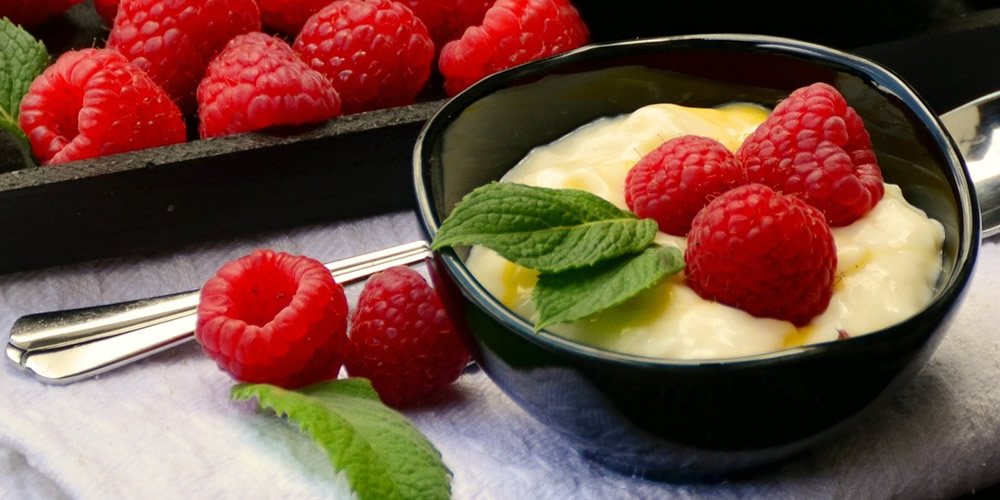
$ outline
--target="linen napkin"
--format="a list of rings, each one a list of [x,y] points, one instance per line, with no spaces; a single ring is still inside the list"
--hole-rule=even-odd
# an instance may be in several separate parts
[[[803,498],[948,498],[1000,483],[1000,338],[993,329],[1000,321],[995,292],[1000,286],[1000,240],[986,240],[965,302],[928,366],[887,405],[871,413],[837,442],[778,465],[718,484],[673,485],[625,476],[602,468],[577,454],[565,441],[518,408],[482,372],[473,368],[457,381],[453,396],[440,405],[406,413],[439,450],[454,475],[452,486],[455,499]],[[253,410],[250,404],[229,402],[228,391],[233,382],[191,343],[99,377],[65,386],[47,386],[0,359],[0,498],[217,498],[353,498],[344,476],[334,473],[324,453],[288,423]],[[0,277],[0,337],[5,338],[15,318],[29,313],[117,302],[197,288],[224,262],[262,246],[328,261],[421,238],[414,213],[400,212],[370,218],[198,245],[163,254],[105,260]],[[348,297],[354,302],[358,287]]]

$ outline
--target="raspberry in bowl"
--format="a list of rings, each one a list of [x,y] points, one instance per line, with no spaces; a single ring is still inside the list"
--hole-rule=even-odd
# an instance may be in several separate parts
[[[739,101],[771,109],[795,90],[820,81],[839,91],[864,120],[885,183],[898,185],[902,197],[939,224],[943,234],[941,265],[925,306],[912,315],[864,335],[772,349],[752,353],[696,359],[625,352],[536,328],[489,292],[468,268],[468,247],[441,250],[436,259],[443,282],[451,285],[449,307],[464,309],[465,329],[476,349],[474,356],[487,374],[525,410],[566,437],[583,454],[626,473],[676,480],[719,479],[739,470],[783,460],[825,442],[894,393],[920,369],[936,347],[971,275],[979,240],[979,220],[970,180],[957,151],[933,114],[903,81],[871,62],[819,46],[784,39],[729,35],[709,35],[623,42],[588,47],[489,77],[450,102],[426,126],[415,149],[415,182],[421,219],[431,239],[460,200],[478,187],[500,179],[534,149],[546,145],[596,119],[630,113],[651,104],[666,103],[707,109]],[[864,201],[859,193],[847,201]]]

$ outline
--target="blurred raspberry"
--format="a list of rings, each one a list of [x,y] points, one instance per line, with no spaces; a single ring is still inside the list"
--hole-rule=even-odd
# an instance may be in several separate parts
[[[460,39],[448,43],[442,48],[439,61],[439,69],[445,77],[445,88],[449,95],[456,94],[478,80],[493,73],[524,63],[574,49],[587,43],[589,32],[576,10],[568,0],[497,0],[487,11],[481,25],[466,30]]]
[[[481,24],[487,10],[494,0],[400,0],[411,9],[414,13],[426,26],[436,47],[440,48],[450,41],[459,39],[467,28]]]
[[[19,125],[28,137],[35,155],[46,165],[182,142],[186,139],[185,128],[180,111],[164,92],[147,75],[116,52],[104,49],[86,49],[65,53],[32,82],[20,105]]]
[[[883,181],[868,133],[860,117],[836,89],[826,83],[818,83],[796,90],[775,107],[774,111],[745,141],[736,154],[746,169],[749,182],[766,184],[786,194],[797,194],[808,203],[822,211],[831,226],[846,226],[864,215],[880,201],[884,193]]]
[[[195,106],[194,92],[210,60],[236,35],[261,30],[260,14],[255,0],[121,0],[119,11],[108,38],[107,47],[121,53],[151,76],[185,112],[193,111]]]
[[[37,26],[49,18],[61,14],[83,0],[1,0],[0,5],[0,18],[7,17],[11,22],[28,27]]]
[[[195,334],[204,351],[224,370],[241,382],[268,383],[288,388],[294,388],[337,377],[346,351],[347,302],[342,287],[334,281],[328,269],[314,259],[266,250],[256,250],[250,254],[227,263],[202,287]]]
[[[263,25],[289,35],[294,36],[298,34],[306,20],[331,2],[331,0],[258,0]]]
[[[97,12],[107,24],[109,27],[113,24],[118,8],[120,0],[94,0],[95,8]]]
[[[403,4],[389,0],[336,0],[308,19],[294,43],[293,48],[312,68],[326,75],[340,96],[344,114],[411,104],[428,79],[434,54],[434,46],[423,23]]]
[[[625,197],[628,206],[639,218],[651,218],[657,221],[660,231],[680,236],[687,234],[694,217],[711,199],[732,188],[745,183],[745,175],[742,168],[728,149],[716,140],[706,137],[687,135],[668,140],[640,159],[627,175]]]
[[[397,407],[411,406],[430,399],[433,395],[456,380],[470,360],[470,356],[457,334],[436,293],[416,271],[404,266],[398,266],[372,276],[367,281],[351,319],[350,350],[346,365],[349,376],[369,378],[385,404]]]
[[[325,121],[339,114],[340,100],[326,77],[308,67],[283,40],[258,32],[233,37],[226,47],[209,65],[197,91],[200,136],[204,138],[261,129],[275,125],[293,125]]]
[[[831,231],[818,210],[795,197],[781,194],[764,185],[750,184],[735,188],[717,197],[698,213],[692,222],[685,257],[686,283],[704,299],[723,303],[743,310],[754,316],[786,320],[803,327],[827,308],[831,297],[837,264],[836,248]]]

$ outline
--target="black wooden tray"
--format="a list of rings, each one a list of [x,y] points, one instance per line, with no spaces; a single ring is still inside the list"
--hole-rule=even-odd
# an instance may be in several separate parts
[[[412,147],[422,125],[444,103],[432,91],[418,104],[337,118],[320,126],[279,129],[145,150],[50,167],[28,168],[0,174],[0,273],[97,258],[163,250],[210,238],[353,218],[409,208],[413,205],[410,170]],[[674,3],[671,9],[659,2],[582,0],[575,2],[591,29],[593,41],[713,31],[752,32],[801,38],[866,55],[898,71],[941,112],[1000,85],[1000,66],[983,63],[970,73],[967,64],[980,56],[986,42],[1000,48],[1000,15],[971,1],[915,0],[905,8],[895,6],[891,17],[867,16],[858,30],[844,28],[845,19],[853,17],[847,10],[806,31],[793,17],[780,15],[780,9],[795,6],[790,0],[768,3],[771,12],[729,10],[727,16],[705,2]],[[88,0],[39,29],[52,52],[102,44],[106,33]],[[843,6],[877,15],[886,3],[848,0]],[[623,8],[633,24],[622,24]]]

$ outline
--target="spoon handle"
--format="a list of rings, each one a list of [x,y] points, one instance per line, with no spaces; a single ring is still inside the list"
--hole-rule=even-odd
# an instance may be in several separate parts
[[[109,305],[28,315],[20,318],[13,324],[6,351],[8,356],[20,368],[49,383],[65,384],[105,372],[189,341],[193,338],[199,293],[195,290],[187,292]],[[416,241],[325,264],[339,284],[348,284],[394,266],[411,264],[425,259],[430,253],[426,241]]]
[[[181,317],[191,315],[197,307],[199,296],[198,290],[108,305],[27,315],[17,319],[11,328],[9,344],[27,352],[41,351],[62,348],[137,331]]]

